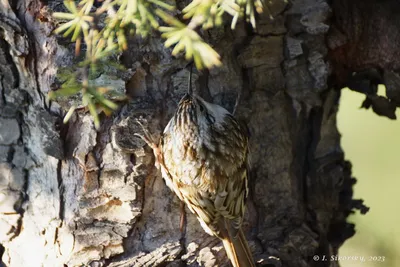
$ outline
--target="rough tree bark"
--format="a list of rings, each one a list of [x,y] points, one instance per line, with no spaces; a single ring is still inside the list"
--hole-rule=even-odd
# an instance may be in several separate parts
[[[149,148],[133,134],[141,131],[134,119],[141,119],[155,133],[160,133],[176,107],[179,99],[186,90],[188,71],[183,60],[172,58],[159,36],[153,36],[145,40],[131,39],[129,50],[118,59],[129,69],[122,73],[111,68],[97,78],[99,83],[110,82],[132,98],[111,117],[103,117],[100,131],[95,130],[90,115],[82,111],[75,114],[67,125],[61,123],[66,103],[48,102],[47,97],[59,68],[71,66],[74,62],[71,44],[50,34],[56,25],[50,16],[52,11],[60,8],[61,1],[18,0],[2,0],[0,5],[0,252],[4,266],[227,266],[227,260],[220,241],[204,233],[196,219],[188,211],[186,231],[179,230],[179,201],[165,185],[154,165],[154,159]],[[354,209],[366,210],[361,201],[352,200],[352,187],[356,180],[351,177],[351,164],[345,161],[336,124],[336,118],[341,86],[347,85],[366,94],[370,104],[378,114],[389,115],[392,107],[400,104],[397,69],[399,49],[390,45],[399,43],[400,21],[389,18],[396,0],[379,1],[379,18],[374,16],[378,0],[294,0],[287,4],[282,1],[274,0],[269,9],[275,19],[271,22],[266,14],[259,17],[257,30],[253,31],[243,23],[233,32],[229,26],[201,33],[222,55],[223,67],[196,74],[194,84],[197,92],[205,98],[232,110],[237,94],[241,94],[236,116],[248,124],[251,135],[251,190],[244,227],[255,258],[265,266],[338,266],[338,262],[316,262],[313,255],[335,255],[345,240],[354,234],[354,226],[345,220]],[[378,79],[390,82],[387,99],[376,101],[373,88]],[[352,71],[376,68],[360,79],[369,83],[351,84]],[[386,53],[379,47],[380,31],[389,26],[392,33],[385,35]],[[373,24],[372,16],[382,23]],[[183,1],[177,1],[177,7],[183,7]],[[378,78],[372,81],[371,77],[377,72]]]

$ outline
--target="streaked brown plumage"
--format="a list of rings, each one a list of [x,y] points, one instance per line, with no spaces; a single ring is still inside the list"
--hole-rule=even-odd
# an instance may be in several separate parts
[[[245,207],[245,202],[248,193],[247,180],[248,136],[243,128],[228,111],[220,106],[207,102],[198,96],[187,93],[181,100],[175,114],[171,119],[165,129],[158,145],[151,141],[151,138],[147,136],[143,138],[153,149],[166,183],[197,217],[205,231],[211,235],[217,236],[222,240],[228,255],[234,267],[255,266],[249,249],[241,228]]]

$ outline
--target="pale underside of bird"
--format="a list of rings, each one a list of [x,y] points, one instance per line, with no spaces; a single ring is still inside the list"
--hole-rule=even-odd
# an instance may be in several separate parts
[[[187,206],[191,212],[195,214],[204,230],[209,234],[218,237],[222,240],[229,258],[234,266],[254,266],[251,252],[241,228],[245,207],[245,203],[248,193],[247,181],[248,175],[248,139],[247,132],[227,110],[218,105],[207,102],[200,97],[188,93],[181,99],[177,111],[166,126],[158,144],[153,141],[150,134],[145,130],[145,137],[141,136],[153,149],[158,164],[161,168],[162,175],[167,185]]]

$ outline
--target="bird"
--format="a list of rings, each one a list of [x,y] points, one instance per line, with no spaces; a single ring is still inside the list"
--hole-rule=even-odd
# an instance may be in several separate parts
[[[138,134],[153,150],[157,164],[167,185],[189,209],[197,218],[205,232],[222,240],[229,259],[234,267],[251,267],[255,264],[245,236],[241,228],[245,210],[245,203],[248,196],[248,163],[249,153],[248,144],[249,140],[246,127],[239,123],[229,111],[218,105],[206,101],[189,89],[179,102],[177,110],[166,126],[157,144],[149,132],[143,128],[145,136]]]

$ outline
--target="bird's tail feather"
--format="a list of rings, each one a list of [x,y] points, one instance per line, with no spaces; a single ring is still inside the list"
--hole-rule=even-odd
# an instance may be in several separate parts
[[[238,233],[235,237],[228,233],[227,237],[222,239],[226,252],[231,262],[234,267],[255,267],[255,264],[253,260],[252,254],[250,250],[246,239],[242,230],[243,229],[239,229]]]

